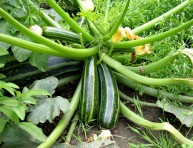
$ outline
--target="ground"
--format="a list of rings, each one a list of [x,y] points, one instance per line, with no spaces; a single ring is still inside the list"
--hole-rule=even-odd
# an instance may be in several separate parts
[[[113,138],[116,142],[119,147],[122,148],[129,148],[129,143],[137,141],[143,143],[147,143],[147,141],[143,140],[140,136],[130,129],[129,126],[137,128],[141,128],[127,119],[120,115],[117,126],[112,130],[111,131]],[[185,126],[181,126],[180,122],[175,118],[175,116],[169,113],[163,112],[162,109],[158,108],[150,107],[142,107],[143,115],[144,113],[144,118],[150,121],[155,122],[160,122],[160,119],[164,119],[171,123],[174,127],[179,128],[180,126],[180,130],[184,135],[189,130]],[[80,142],[84,142],[86,141],[85,132],[83,132],[85,129],[87,138],[91,137],[92,133],[99,134],[100,129],[98,127],[96,122],[93,122],[92,125],[84,125],[80,122],[79,122],[75,131],[72,139],[70,144],[72,145],[76,145]],[[71,83],[63,87],[56,90],[56,95],[60,95],[66,98],[71,98],[75,89],[77,85],[76,81],[75,83]],[[53,123],[51,123],[47,122],[43,124],[39,124],[39,126],[43,128],[44,134],[49,135],[55,127],[59,121],[62,115],[62,113],[60,116],[55,119]],[[119,84],[119,89],[123,91],[123,92],[131,97],[132,97],[139,94],[137,92],[131,89]],[[143,96],[139,96],[139,99],[143,101],[151,102],[155,102],[156,98],[150,96],[144,95]],[[58,140],[58,142],[64,142],[68,127],[67,127]],[[127,105],[132,111],[137,112],[137,108],[132,104],[127,103]],[[156,134],[155,130],[153,133]],[[188,135],[191,136],[191,134]]]

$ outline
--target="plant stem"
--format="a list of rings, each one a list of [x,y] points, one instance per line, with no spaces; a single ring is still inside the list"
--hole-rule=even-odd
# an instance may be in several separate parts
[[[177,27],[165,32],[152,36],[144,38],[142,38],[138,40],[126,41],[120,42],[116,44],[115,43],[115,48],[125,48],[137,46],[147,44],[152,42],[159,41],[168,37],[179,32],[192,26],[193,24],[193,19]]]
[[[21,39],[7,35],[0,33],[0,41],[16,46],[18,46],[25,49],[35,52],[51,55],[63,57],[74,59],[76,59],[80,60],[86,57],[87,56],[89,57],[98,53],[98,48],[96,47],[84,49],[68,48],[70,47],[65,48],[65,50],[62,49],[62,52],[60,52],[53,50],[54,48],[47,47],[47,46],[31,42]],[[54,43],[62,47],[65,47],[61,45],[60,45],[56,43]],[[49,41],[52,41],[50,40],[46,39]]]
[[[110,5],[111,0],[107,0],[106,8],[105,12],[104,23],[107,23],[108,19],[108,16]]]
[[[53,49],[57,51],[63,53],[61,54],[66,56],[64,57],[71,57],[76,59],[76,57],[82,56],[83,58],[88,56],[89,58],[91,55],[95,55],[98,51],[98,49],[96,47],[92,48],[92,50],[85,49],[85,52],[87,53],[82,53],[83,51],[83,49],[76,49],[68,47],[58,44],[51,40],[37,34],[33,32],[29,29],[27,28],[16,20],[1,8],[0,9],[0,15],[6,20],[10,23],[20,31],[32,39]],[[8,43],[12,41],[7,41]],[[14,42],[11,43],[14,45]],[[1,39],[3,40],[2,37]]]
[[[193,2],[193,1],[187,0],[183,2],[174,8],[165,13],[158,17],[138,27],[132,30],[132,31],[134,34],[138,34],[150,28],[156,24],[158,22],[164,20],[162,19],[166,19],[173,14],[178,12],[185,8],[186,7]]]
[[[110,39],[116,32],[121,24],[125,16],[128,9],[128,8],[130,1],[131,0],[127,0],[123,9],[123,10],[116,23],[109,33],[107,34],[109,35],[104,36],[103,40],[106,41]]]
[[[178,95],[173,93],[165,92],[167,91],[160,90],[150,87],[140,84],[120,74],[116,72],[114,72],[115,76],[116,76],[116,80],[120,83],[124,84],[126,86],[135,90],[151,96],[161,98],[161,97],[172,100],[186,103],[193,103],[193,98],[189,96],[182,95]]]
[[[46,0],[46,1],[50,7],[52,7],[64,20],[66,22],[72,27],[72,29],[78,33],[82,33],[83,37],[86,41],[90,42],[94,40],[94,38],[83,29],[66,13],[54,0]]]
[[[61,119],[56,127],[49,136],[44,143],[41,144],[37,147],[40,148],[49,148],[58,138],[61,134],[68,124],[74,113],[78,106],[80,96],[81,92],[81,88],[82,82],[81,79],[78,85],[74,94],[70,103],[70,111],[66,114],[63,115],[62,119]]]
[[[52,26],[58,28],[63,28],[61,26],[50,17],[44,12],[43,12],[40,8],[39,13],[41,17],[47,25]]]
[[[166,66],[170,63],[174,61],[178,56],[181,52],[180,51],[172,53],[160,60],[149,64],[147,65],[135,67],[129,66],[126,67],[134,72],[141,74],[146,74],[157,71],[157,70],[161,69]]]
[[[28,41],[18,38],[4,34],[0,33],[0,41],[16,46],[18,46],[25,49],[35,52],[40,53],[51,55],[63,57],[65,56],[63,54],[48,47],[40,44],[35,43]]]
[[[107,55],[102,53],[99,53],[99,55],[100,59],[103,54],[102,60],[103,60],[106,64],[114,69],[118,72],[130,79],[131,79],[139,83],[140,83],[151,86],[166,86],[172,84],[184,84],[188,85],[193,86],[193,80],[191,79],[175,78],[169,78],[159,79],[153,78],[142,76],[130,70],[126,67],[117,61],[113,59]]]
[[[65,143],[70,143],[71,139],[72,136],[78,122],[79,116],[78,112],[77,112],[74,117],[70,126],[69,130],[67,134]]]
[[[169,132],[178,142],[186,144],[190,146],[193,146],[193,141],[190,140],[186,138],[176,129],[170,124],[168,122],[158,123],[152,122],[145,119],[141,117],[133,112],[128,108],[121,102],[120,103],[120,108],[122,115],[126,117],[128,119],[136,124],[137,124],[145,128],[147,128],[153,130],[164,130]]]
[[[77,74],[77,75],[68,76],[64,78],[60,79],[59,80],[57,87],[61,87],[71,82],[77,81],[79,78],[80,80],[81,74]]]
[[[122,92],[119,90],[119,93],[120,97],[127,101],[131,102],[131,103],[135,104],[135,101],[133,100],[134,99],[126,95]],[[143,106],[154,107],[158,107],[157,104],[153,103],[143,102],[145,101],[139,101],[140,105]]]

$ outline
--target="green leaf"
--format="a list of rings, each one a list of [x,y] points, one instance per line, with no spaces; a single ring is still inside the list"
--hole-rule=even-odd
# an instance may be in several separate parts
[[[10,35],[10,31],[12,30],[12,26],[4,20],[1,19],[0,22],[0,27],[1,25],[0,30],[0,32],[5,34]],[[8,44],[3,42],[0,42],[0,52],[1,50],[3,54],[1,55],[4,55],[9,52],[7,50],[11,45]]]
[[[41,128],[38,127],[32,123],[28,122],[21,122],[20,124],[19,122],[19,127],[26,131],[27,132],[34,138],[42,142],[45,142],[46,138],[47,138],[44,134]]]
[[[18,106],[18,100],[10,99],[12,98],[7,97],[3,96],[5,97],[0,97],[0,104],[2,104],[10,106],[14,106],[14,107]]]
[[[3,68],[5,66],[6,62],[6,56],[0,56],[0,68]]]
[[[42,123],[44,123],[47,119],[50,122],[52,122],[54,118],[60,114],[60,110],[64,112],[65,113],[67,113],[69,110],[70,105],[68,100],[58,96],[59,97],[53,98],[43,98],[38,100],[36,105],[30,108],[29,111],[30,112],[28,116],[27,120],[35,124]]]
[[[0,47],[0,56],[8,55],[9,53],[7,50],[7,49]]]
[[[58,79],[55,77],[47,77],[47,78],[36,81],[33,85],[31,89],[33,90],[36,89],[41,89],[47,91],[51,94],[54,94],[55,90],[56,86],[57,88],[58,83]]]
[[[20,104],[16,107],[12,107],[12,108],[17,115],[21,120],[24,120],[25,119],[26,109],[27,109],[25,105],[21,104]]]
[[[1,112],[13,121],[13,122],[18,123],[19,123],[19,119],[17,115],[13,110],[11,107],[7,106],[3,105],[5,106],[0,106],[0,112]]]
[[[22,100],[25,100],[25,98],[32,97],[30,96],[43,95],[51,95],[48,91],[40,89],[31,89],[33,90],[29,90],[23,93],[22,92],[21,98],[22,96]]]
[[[193,125],[193,109],[191,110],[186,109],[175,106],[167,102],[163,102],[158,100],[156,103],[158,106],[159,107],[163,109],[164,111],[174,114],[176,117],[177,118],[181,121],[180,122],[188,127],[192,127]]]
[[[7,124],[8,120],[3,118],[0,118],[0,135],[2,133],[4,129],[6,124]]]
[[[6,78],[6,76],[4,74],[0,73],[0,79]],[[1,65],[1,64],[0,64]],[[1,66],[0,67],[1,67]]]
[[[13,46],[12,49],[12,51],[16,59],[20,62],[22,62],[28,59],[30,56],[32,52],[28,50],[21,48],[17,46]],[[29,38],[21,33],[19,33],[15,36],[17,37],[28,41],[31,41]]]
[[[26,98],[22,98],[22,102],[24,103],[31,104],[36,104],[36,100],[32,97],[28,97]]]
[[[37,148],[37,146],[38,146],[40,142],[35,139],[29,134],[24,130],[17,125],[19,124],[11,124],[7,126],[6,127],[3,132],[2,135],[2,141],[4,142],[2,146],[0,147],[3,148]]]
[[[47,70],[48,66],[48,55],[36,53],[33,53],[30,57],[30,61],[29,59],[30,64],[36,67],[40,70],[45,72]]]

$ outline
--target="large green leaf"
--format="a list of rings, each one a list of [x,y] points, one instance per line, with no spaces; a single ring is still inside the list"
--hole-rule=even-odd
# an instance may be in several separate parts
[[[51,98],[46,98],[38,99],[36,105],[30,108],[29,112],[30,112],[28,116],[27,120],[35,124],[42,123],[44,123],[47,119],[50,122],[52,122],[54,118],[60,114],[60,109],[63,113],[67,113],[69,111],[70,107],[69,101],[68,100],[58,96],[59,97]]]
[[[19,122],[19,127],[26,131],[27,132],[34,138],[42,142],[45,142],[46,138],[47,138],[44,134],[41,128],[38,127],[32,123],[28,122],[21,122],[20,124]]]
[[[46,71],[48,67],[48,55],[36,53],[33,53],[30,57],[30,61],[29,59],[30,64],[36,67],[42,71]]]
[[[12,124],[7,126],[6,127],[3,132],[2,137],[2,141],[4,142],[2,146],[0,147],[3,148],[37,148],[37,146],[38,146],[40,142],[35,139],[29,134],[24,130],[21,128],[16,124]]]
[[[16,59],[20,62],[22,62],[28,59],[30,56],[32,52],[28,50],[21,48],[17,46],[13,46],[12,49],[12,51]],[[19,33],[15,36],[17,37],[25,40],[30,41],[30,39],[22,34],[20,33]]]
[[[159,101],[159,99],[156,103],[157,105],[165,111],[173,114],[180,120],[180,122],[188,127],[192,127],[193,125],[193,109],[190,110],[178,107],[171,104],[167,102]]]
[[[36,81],[33,85],[31,89],[33,90],[40,89],[47,91],[51,94],[54,94],[55,90],[56,86],[57,88],[58,83],[58,79],[55,77],[47,77],[47,78]]]

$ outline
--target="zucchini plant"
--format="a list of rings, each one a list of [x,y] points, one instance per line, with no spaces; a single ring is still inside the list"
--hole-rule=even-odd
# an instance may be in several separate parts
[[[113,129],[118,121],[119,112],[131,121],[144,127],[154,130],[166,130],[180,143],[184,143],[193,147],[193,141],[186,138],[170,124],[166,122],[162,123],[154,123],[140,117],[125,106],[123,102],[119,100],[119,93],[116,80],[135,84],[154,89],[154,87],[183,84],[192,87],[193,85],[193,80],[189,78],[154,78],[144,74],[146,74],[155,71],[166,66],[166,63],[171,63],[177,59],[178,55],[183,54],[187,55],[192,60],[193,58],[192,49],[183,49],[177,52],[172,53],[163,59],[154,63],[147,65],[138,67],[126,66],[124,64],[125,55],[130,55],[130,59],[134,60],[138,57],[151,54],[150,44],[160,41],[179,33],[189,28],[193,25],[193,18],[182,24],[167,31],[141,38],[139,34],[144,32],[163,20],[193,4],[193,0],[186,0],[174,8],[154,19],[132,30],[127,26],[123,28],[123,22],[130,4],[130,0],[126,0],[123,5],[123,9],[116,16],[115,22],[107,23],[110,9],[109,4],[114,3],[109,0],[106,2],[106,6],[103,24],[110,24],[103,27],[95,23],[90,16],[94,11],[94,3],[90,0],[76,0],[77,3],[81,11],[79,14],[83,23],[79,23],[59,6],[54,0],[45,0],[48,5],[63,19],[70,29],[68,31],[61,27],[61,25],[56,22],[39,10],[42,18],[51,27],[53,28],[47,27],[43,29],[43,35],[34,32],[28,28],[29,26],[24,25],[1,7],[0,8],[0,15],[4,20],[30,39],[30,41],[15,37],[14,37],[9,34],[0,33],[0,41],[11,45],[20,47],[29,51],[41,54],[62,57],[85,62],[82,78],[81,79],[70,103],[70,111],[64,115],[56,127],[43,143],[38,146],[40,148],[50,147],[57,139],[66,127],[76,110],[80,111],[82,122],[89,122],[95,119],[98,120],[99,127]],[[99,81],[100,85],[98,85],[98,72],[96,67],[98,67],[99,73]],[[129,84],[126,86],[133,87],[136,85]],[[100,114],[96,115],[97,109]],[[184,102],[189,102],[188,100],[184,99]],[[94,57],[97,57],[98,63]],[[98,90],[100,94],[98,97]],[[189,98],[191,103],[193,101]],[[119,61],[120,57],[123,58]],[[101,20],[103,18],[97,18]]]

